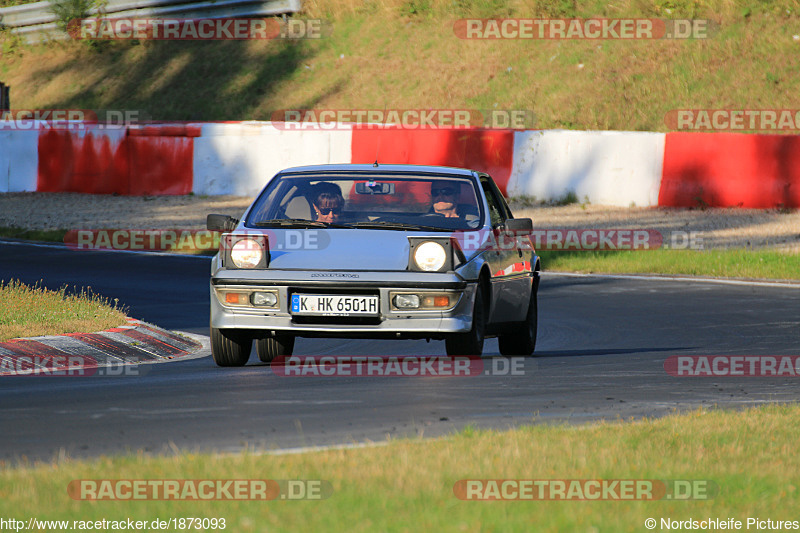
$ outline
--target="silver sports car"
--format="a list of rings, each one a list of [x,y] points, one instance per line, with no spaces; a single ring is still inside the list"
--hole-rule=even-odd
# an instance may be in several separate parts
[[[478,171],[433,166],[375,165],[327,165],[290,168],[279,173],[269,181],[240,221],[224,215],[208,215],[208,229],[223,232],[219,252],[212,261],[210,290],[212,355],[219,366],[242,366],[248,361],[254,340],[261,361],[292,354],[295,337],[408,338],[445,340],[448,355],[481,355],[486,336],[498,336],[502,355],[532,355],[537,338],[537,296],[540,262],[531,242],[532,220],[514,218],[491,176]]]

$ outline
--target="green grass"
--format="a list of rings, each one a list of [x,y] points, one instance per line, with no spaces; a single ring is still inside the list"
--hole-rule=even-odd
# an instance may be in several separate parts
[[[469,429],[447,439],[395,441],[384,447],[275,456],[250,454],[232,455],[187,454],[171,457],[132,455],[83,461],[63,460],[45,464],[6,466],[0,473],[0,517],[81,520],[147,520],[186,517],[226,518],[227,530],[242,533],[261,531],[644,531],[645,518],[698,519],[713,517],[796,519],[797,480],[800,458],[795,452],[796,430],[800,417],[800,407],[771,405],[738,412],[705,410],[634,422],[570,426],[537,425],[504,432]],[[66,494],[69,482],[82,479],[309,479],[329,481],[334,490],[330,498],[319,501],[74,501]],[[713,499],[704,501],[462,501],[454,496],[454,483],[468,479],[619,479],[708,480],[720,488]]]
[[[539,251],[544,270],[590,273],[648,273],[737,278],[800,279],[800,262],[798,255],[765,250],[732,249],[697,251],[659,249],[643,251]]]
[[[68,231],[63,229],[53,230],[34,230],[15,227],[0,227],[0,237],[12,238],[48,242],[64,242],[64,237]]]
[[[298,18],[320,17],[333,28],[326,38],[296,42],[219,41],[215,42],[69,42],[37,47],[15,46],[4,52],[0,76],[12,89],[13,109],[134,109],[158,120],[267,120],[275,110],[305,108],[328,109],[524,109],[535,113],[537,128],[666,131],[665,114],[676,109],[743,108],[794,109],[800,80],[796,59],[800,45],[792,39],[800,21],[800,0],[730,2],[726,0],[623,0],[611,4],[599,1],[486,0],[479,2],[440,0],[387,0],[365,3],[354,0],[308,1]],[[707,40],[463,40],[454,35],[453,22],[464,17],[567,17],[707,18],[721,28]]]
[[[112,302],[94,293],[90,289],[75,293],[69,293],[66,287],[53,291],[37,286],[32,287],[13,280],[7,283],[0,281],[0,341],[5,341],[13,338],[37,336],[76,332],[93,332],[125,324],[126,315],[124,310],[119,307],[116,300]]]

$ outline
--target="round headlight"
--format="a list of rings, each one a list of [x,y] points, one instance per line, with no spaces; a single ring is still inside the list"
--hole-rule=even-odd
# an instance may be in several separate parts
[[[417,247],[414,253],[414,259],[417,265],[421,270],[428,271],[438,271],[444,266],[447,256],[446,251],[442,245],[435,242],[429,241],[421,244]]]
[[[260,263],[263,257],[263,249],[259,243],[252,239],[242,239],[235,243],[232,248],[230,254],[231,260],[237,268],[254,268]]]

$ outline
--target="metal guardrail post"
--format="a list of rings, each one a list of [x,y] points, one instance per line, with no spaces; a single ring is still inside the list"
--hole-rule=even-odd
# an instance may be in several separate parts
[[[10,111],[10,86],[5,85],[3,82],[0,82],[0,111]]]

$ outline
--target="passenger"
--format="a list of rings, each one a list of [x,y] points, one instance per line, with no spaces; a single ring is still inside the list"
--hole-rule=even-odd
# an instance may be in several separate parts
[[[314,211],[315,220],[323,222],[332,223],[338,220],[345,205],[345,201],[339,186],[335,184],[327,182],[322,182],[312,186],[313,196],[312,204]]]

